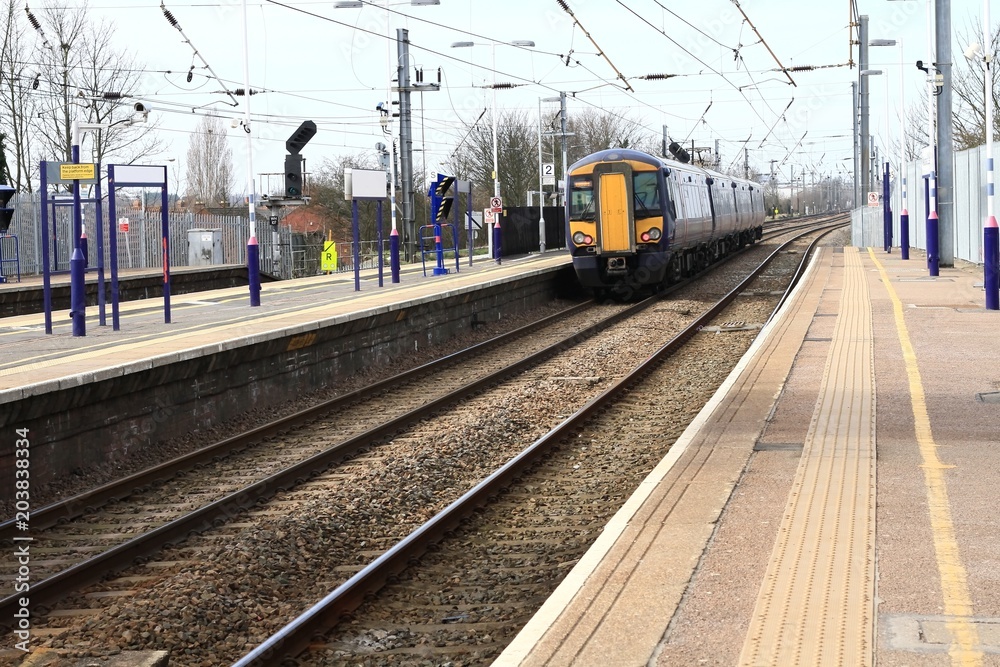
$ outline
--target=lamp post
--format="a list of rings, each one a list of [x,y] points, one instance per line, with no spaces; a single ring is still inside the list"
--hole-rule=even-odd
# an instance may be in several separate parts
[[[492,102],[492,127],[493,163],[494,197],[500,197],[500,190],[498,164],[497,110],[496,95],[497,86],[496,77],[496,65],[495,52],[496,42],[490,42],[492,54],[492,63],[493,81],[491,87],[493,91]],[[513,40],[504,44],[526,48],[533,48],[536,44],[530,40]],[[468,41],[460,41],[451,43],[451,48],[469,48],[474,46],[487,44]]]
[[[927,74],[929,86],[927,103],[928,121],[928,142],[926,159],[929,163],[929,169],[925,181],[925,195],[927,204],[926,223],[927,266],[930,276],[939,276],[939,248],[936,179],[936,153],[935,102],[938,71],[935,66],[934,45],[934,0],[927,0],[927,31],[928,63],[925,67],[922,61],[917,61],[916,66]],[[888,0],[906,2],[911,0]]]
[[[566,95],[563,91],[559,97],[539,98],[539,176],[540,190],[544,189],[544,178],[542,172],[542,142],[544,136],[559,136],[561,140],[562,170],[563,183],[565,187],[567,176],[567,137],[573,133],[567,133]],[[560,102],[560,131],[542,132],[542,102],[547,103]],[[539,212],[539,226],[540,252],[545,252],[545,229],[541,202]],[[552,177],[555,182],[555,198],[558,205],[563,200],[559,195],[558,182],[553,169]],[[553,149],[553,167],[555,162],[555,154]]]
[[[984,284],[986,291],[986,309],[1000,310],[1000,253],[1000,229],[994,214],[994,197],[995,193],[994,166],[992,151],[994,120],[992,59],[992,29],[990,19],[990,0],[984,0],[983,20],[984,30],[984,77],[985,119],[987,182],[987,218],[984,229]]]
[[[890,163],[887,157],[885,164],[884,176],[882,180],[883,199],[883,244],[886,252],[890,252],[892,243],[892,216],[890,202],[889,185]],[[888,77],[886,74],[886,99],[885,103],[886,137],[888,137],[889,125],[889,113],[888,108],[889,96]],[[865,69],[860,71],[861,77],[882,75],[884,71],[880,70]],[[886,141],[887,146],[886,152],[888,155],[888,141]],[[873,45],[871,41],[868,45]]]
[[[390,257],[391,279],[393,283],[400,283],[400,263],[399,246],[400,242],[397,219],[396,192],[396,149],[395,134],[392,124],[392,71],[409,66],[406,62],[393,67],[392,46],[394,42],[400,44],[399,39],[393,40],[391,29],[390,7],[408,4],[412,6],[433,6],[440,5],[440,0],[411,0],[407,3],[394,3],[384,0],[381,6],[385,9],[386,21],[386,65],[387,69],[386,90],[386,100],[377,105],[380,115],[380,122],[383,132],[387,137],[390,149],[389,164],[389,190],[391,229],[390,234]],[[361,0],[340,0],[334,4],[334,9],[360,9],[365,5],[378,6],[373,3]],[[406,172],[404,170],[404,213],[412,215],[411,201]],[[408,155],[402,146],[404,157]],[[415,242],[411,236],[409,243]],[[408,215],[404,215],[405,223]],[[404,86],[401,80],[399,85]]]
[[[984,0],[983,19],[983,48],[978,44],[973,44],[966,50],[965,55],[969,60],[974,60],[978,55],[982,59],[984,71],[984,127],[986,147],[986,179],[987,215],[984,225],[983,240],[985,307],[990,310],[1000,310],[1000,229],[994,214],[994,198],[995,192],[993,151],[993,122],[994,118],[992,62],[993,58],[989,0]]]
[[[905,157],[905,123],[904,110],[903,57],[902,38],[895,39],[876,39],[870,40],[869,45],[874,47],[885,46],[898,46],[899,50],[899,132],[898,171],[900,180],[901,192],[900,235],[901,259],[909,260],[909,217],[907,207],[907,179]],[[887,79],[887,96],[886,103],[887,125],[887,137],[890,131],[888,124],[889,111],[888,106],[888,77]]]

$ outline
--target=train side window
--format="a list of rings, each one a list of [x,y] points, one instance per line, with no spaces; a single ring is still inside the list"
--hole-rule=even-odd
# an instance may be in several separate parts
[[[570,220],[594,220],[595,216],[593,178],[590,176],[578,176],[571,179],[570,203]]]

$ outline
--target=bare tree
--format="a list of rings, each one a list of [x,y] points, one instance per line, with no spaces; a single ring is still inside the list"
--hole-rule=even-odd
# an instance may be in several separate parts
[[[335,241],[351,241],[351,227],[352,205],[344,197],[345,181],[345,169],[378,169],[375,156],[364,153],[342,156],[335,159],[324,159],[319,167],[310,177],[310,206],[322,210],[325,220],[325,228],[332,232]],[[375,222],[370,207],[360,207],[359,212],[359,224],[363,241],[374,238]],[[390,213],[386,207],[384,215],[387,222]],[[388,222],[384,233],[388,236]]]
[[[40,63],[37,131],[41,140],[41,152],[57,159],[71,160],[73,121],[107,126],[94,136],[93,159],[103,162],[113,158],[132,163],[140,157],[161,150],[158,142],[153,138],[151,125],[131,125],[132,103],[128,100],[138,92],[142,67],[129,52],[114,48],[114,27],[106,22],[95,25],[87,22],[85,4],[80,7],[52,6],[43,10],[39,24],[41,29],[34,57]]]
[[[207,206],[218,205],[221,201],[228,205],[229,197],[233,189],[233,172],[232,151],[228,144],[228,139],[225,127],[220,118],[204,116],[189,140],[189,146],[186,160],[187,164],[186,179],[188,188],[187,195],[195,202],[201,202]]]
[[[33,168],[30,120],[35,117],[35,98],[29,94],[36,82],[24,61],[23,54],[28,51],[24,27],[19,20],[20,16],[15,0],[6,0],[0,9],[3,15],[3,24],[0,48],[0,133],[3,138],[6,161],[5,170],[2,174],[16,190],[32,191],[32,182],[30,176]]]
[[[984,144],[986,121],[984,96],[985,92],[984,82],[985,76],[981,55],[974,59],[956,58],[953,70],[953,91],[954,95],[953,124],[953,131],[956,150],[963,150]],[[971,43],[979,43],[982,39],[983,30],[981,25],[973,24],[956,38],[962,50]],[[989,71],[992,77],[990,89],[993,98],[994,110],[1000,108],[1000,97],[997,90],[995,59]],[[1000,33],[991,30],[991,43],[988,53],[995,54],[1000,43]],[[994,115],[994,135],[1000,126]]]
[[[598,151],[614,148],[629,148],[649,152],[657,150],[656,142],[639,122],[628,114],[620,114],[589,107],[578,113],[572,114],[568,121],[568,131],[573,133],[568,151],[570,164],[585,156]],[[553,125],[550,131],[558,131]]]
[[[537,121],[524,111],[512,110],[499,114],[497,121],[497,149],[501,193],[507,206],[520,206],[525,204],[528,190],[537,189],[538,177],[537,152]],[[447,163],[449,169],[460,178],[474,181],[476,207],[484,207],[494,190],[493,167],[493,138],[490,117],[488,113],[481,116],[478,121],[467,127],[467,138]]]

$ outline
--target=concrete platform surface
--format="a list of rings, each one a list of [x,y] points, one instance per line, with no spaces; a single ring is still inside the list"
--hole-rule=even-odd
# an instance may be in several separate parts
[[[315,322],[385,308],[387,303],[402,304],[425,302],[443,291],[471,289],[476,285],[505,280],[535,268],[542,271],[570,264],[564,252],[555,252],[504,261],[501,266],[479,257],[471,268],[466,263],[457,274],[453,262],[448,275],[423,277],[418,268],[406,270],[399,283],[393,284],[387,266],[382,287],[378,286],[375,271],[362,271],[361,290],[356,292],[353,274],[327,275],[263,284],[260,307],[249,307],[249,288],[239,287],[173,296],[170,303],[170,323],[166,323],[163,298],[120,303],[121,329],[113,332],[110,303],[106,311],[105,326],[100,325],[98,307],[87,308],[86,337],[72,337],[72,321],[67,310],[53,312],[53,334],[45,335],[43,313],[0,318],[0,403],[19,397],[21,388],[31,387],[34,393],[46,392],[56,383],[89,383],[104,374],[123,375],[136,368],[169,363],[208,346],[224,345],[230,341],[302,332],[315,328]]]
[[[995,499],[1000,473],[1000,374],[993,360],[1000,313],[985,310],[981,268],[946,268],[930,279],[922,253],[913,251],[909,260],[877,250],[824,248],[779,318],[769,324],[725,384],[547,602],[494,665],[877,665],[881,666],[1000,665],[1000,520]]]

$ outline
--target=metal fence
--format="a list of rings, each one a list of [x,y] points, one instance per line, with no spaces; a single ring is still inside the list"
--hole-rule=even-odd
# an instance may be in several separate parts
[[[248,233],[247,218],[242,216],[198,215],[188,212],[169,212],[168,217],[168,234],[171,266],[190,266],[188,242],[190,230],[207,229],[220,229],[222,244],[221,264],[245,264]],[[134,210],[131,200],[121,199],[116,202],[117,218],[115,226],[118,249],[118,265],[120,269],[162,268],[162,219],[159,211]],[[38,192],[31,195],[18,195],[14,201],[15,213],[9,233],[17,237],[21,275],[39,274],[43,271],[40,198]],[[72,199],[61,199],[49,211],[48,250],[51,271],[67,271],[72,252]],[[89,265],[95,266],[97,249],[96,204],[82,204],[82,219],[88,242]],[[105,221],[102,231],[104,238],[103,250],[105,266],[110,266],[110,248],[107,223],[108,205],[106,201],[102,204]],[[6,262],[2,272],[8,277],[16,271]],[[12,252],[13,244],[9,240],[4,248],[5,258]]]
[[[188,242],[205,231],[218,231],[221,242],[221,256],[212,258],[215,264],[245,264],[249,225],[247,216],[202,214],[180,211],[168,213],[168,227],[171,267],[202,265],[197,257],[192,261]],[[321,259],[325,247],[322,235],[294,233],[286,226],[271,227],[266,216],[257,215],[255,235],[260,249],[260,267],[262,272],[284,279],[317,275],[323,272]],[[145,211],[135,208],[131,199],[122,198],[116,201],[115,233],[117,237],[119,269],[160,269],[162,265],[162,220],[160,211]],[[18,194],[10,203],[16,210],[8,237],[0,237],[0,254],[4,260],[17,258],[21,275],[36,275],[42,272],[42,249],[40,195]],[[72,252],[72,199],[60,199],[49,219],[49,261],[51,271],[68,271]],[[96,266],[97,241],[95,204],[82,204],[84,229],[88,238],[89,266]],[[377,241],[361,241],[359,248],[361,269],[377,269],[379,248]],[[337,272],[353,271],[353,243],[337,243]],[[107,219],[109,212],[106,200],[103,206],[104,266],[110,267],[110,256]],[[10,278],[17,273],[18,266],[12,261],[0,262],[0,274]],[[385,270],[389,270],[389,241],[385,240],[381,248]],[[477,246],[485,246],[485,233]],[[468,250],[462,245],[463,254]]]
[[[983,227],[986,215],[985,168],[985,146],[954,153],[954,224],[953,237],[955,257],[973,263],[983,264]],[[907,167],[907,194],[905,207],[909,215],[909,246],[926,250],[926,216],[925,191],[927,179],[923,177],[921,163],[910,163]],[[856,209],[852,214],[852,244],[859,247],[883,247],[882,205]],[[891,199],[893,211],[893,245],[898,247],[900,238],[899,217],[902,210],[901,191],[899,181],[893,181]]]

